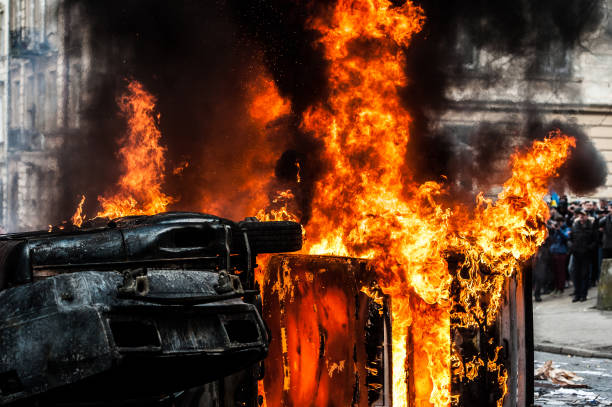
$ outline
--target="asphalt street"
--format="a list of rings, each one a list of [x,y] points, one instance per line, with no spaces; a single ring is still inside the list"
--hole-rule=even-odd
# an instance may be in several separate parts
[[[555,367],[571,371],[584,379],[580,384],[586,384],[589,388],[571,389],[552,385],[547,381],[535,380],[535,405],[544,407],[553,406],[612,406],[612,360],[604,358],[588,358],[540,352],[535,352],[535,364],[536,368],[540,366],[547,360],[552,360]]]
[[[585,379],[580,384],[586,384],[589,388],[563,388],[548,381],[535,381],[535,406],[612,406],[612,311],[603,311],[596,309],[597,288],[590,288],[587,302],[572,303],[569,292],[563,295],[544,295],[541,302],[534,302],[534,341],[536,349],[535,356],[535,369],[548,360],[552,360],[554,367],[570,371]]]

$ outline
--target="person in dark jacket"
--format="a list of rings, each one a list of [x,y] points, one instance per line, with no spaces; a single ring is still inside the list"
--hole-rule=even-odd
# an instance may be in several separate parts
[[[535,302],[542,302],[541,296],[547,284],[550,267],[550,238],[547,238],[545,242],[540,247],[533,258],[533,273],[534,295]]]
[[[555,292],[560,294],[564,292],[567,271],[568,257],[568,251],[569,227],[566,226],[563,218],[556,221],[552,221],[550,225],[549,232],[551,260],[551,268],[553,272],[555,285]]]
[[[606,212],[599,220],[599,227],[601,231],[603,236],[602,243],[602,254],[603,258],[612,258],[612,214]]]
[[[592,250],[596,247],[596,239],[592,223],[587,217],[586,213],[580,209],[575,212],[577,217],[571,229],[570,240],[570,248],[573,256],[574,266],[574,280],[575,294],[573,302],[582,301],[586,301],[587,294],[590,283],[589,277]]]

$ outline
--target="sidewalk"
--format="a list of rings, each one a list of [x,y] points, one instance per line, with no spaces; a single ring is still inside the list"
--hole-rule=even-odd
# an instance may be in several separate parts
[[[569,288],[562,296],[542,295],[542,302],[533,302],[534,326],[534,342],[536,350],[541,351],[587,357],[602,357],[612,359],[612,311],[601,311],[594,308],[596,304],[597,288],[590,288],[587,302],[581,302],[571,303],[572,297],[568,295],[573,289]]]

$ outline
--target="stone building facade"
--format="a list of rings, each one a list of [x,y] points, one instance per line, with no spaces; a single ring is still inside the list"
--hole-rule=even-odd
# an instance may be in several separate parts
[[[517,130],[526,124],[533,111],[537,111],[541,121],[549,123],[555,120],[577,126],[588,135],[607,163],[609,172],[606,185],[587,197],[576,198],[603,198],[612,199],[612,0],[604,2],[604,18],[601,25],[576,49],[566,49],[560,44],[555,45],[544,55],[532,55],[522,58],[494,55],[465,43],[459,47],[463,55],[462,74],[458,85],[449,90],[447,96],[454,103],[444,117],[444,125],[454,129],[460,134],[472,128],[475,123],[492,123],[507,131]],[[488,80],[493,75],[503,79],[492,82]],[[497,84],[491,88],[490,83]]]
[[[15,231],[42,228],[52,220],[53,207],[57,204],[60,185],[58,159],[65,137],[79,128],[79,107],[82,101],[88,59],[86,52],[86,33],[80,36],[67,35],[70,20],[78,10],[66,8],[59,0],[0,0],[0,124],[0,204],[1,224],[9,231]],[[70,43],[74,37],[81,37],[82,43]]]

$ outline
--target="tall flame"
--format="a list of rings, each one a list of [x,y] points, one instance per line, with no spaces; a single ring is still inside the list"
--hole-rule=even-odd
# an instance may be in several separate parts
[[[232,120],[232,131],[243,134],[236,141],[221,135],[207,143],[203,169],[207,173],[204,178],[204,185],[196,186],[203,189],[200,210],[235,219],[253,215],[268,204],[268,195],[266,191],[274,177],[276,161],[286,148],[286,139],[279,137],[273,137],[282,125],[280,119],[290,113],[290,102],[280,94],[273,79],[264,68],[257,66],[251,69],[253,77],[243,89],[244,105],[236,108]],[[210,156],[225,157],[225,162],[213,159],[214,167],[206,163]]]
[[[289,113],[291,109],[290,102],[279,95],[275,82],[266,72],[259,74],[255,80],[249,85],[247,97],[249,100],[248,113],[251,119],[260,126],[264,127],[280,117]]]
[[[82,195],[76,210],[71,219],[72,224],[78,227],[80,227],[85,219],[87,217],[86,216],[83,212],[83,205],[86,199],[85,195]]]
[[[161,133],[158,127],[159,114],[155,112],[156,99],[137,81],[130,81],[126,92],[117,100],[122,113],[127,119],[127,132],[119,141],[120,146],[118,154],[122,169],[122,173],[117,185],[117,191],[110,196],[97,197],[103,208],[96,216],[112,218],[131,215],[149,215],[165,211],[173,199],[161,191],[164,178],[166,148],[160,144]]]
[[[444,186],[433,181],[418,185],[402,172],[407,166],[407,148],[411,118],[401,103],[397,90],[409,82],[403,71],[403,50],[425,22],[422,10],[408,2],[399,7],[386,0],[338,0],[329,16],[312,18],[311,26],[319,32],[329,66],[330,96],[326,103],[313,107],[304,114],[302,128],[321,140],[325,146],[324,157],[332,168],[316,186],[311,223],[307,227],[309,252],[315,255],[328,253],[370,258],[375,265],[381,286],[392,297],[393,343],[393,406],[402,407],[408,405],[406,362],[408,341],[421,344],[410,353],[413,406],[451,404],[451,322],[457,326],[474,326],[479,322],[493,323],[498,310],[505,277],[513,274],[524,260],[534,253],[545,237],[544,222],[549,213],[543,199],[548,181],[567,158],[572,139],[560,135],[535,143],[530,151],[513,156],[512,175],[494,204],[480,195],[475,209],[460,205],[443,205]],[[463,259],[456,270],[448,267],[449,254],[457,254]],[[451,287],[459,285],[459,296],[451,295]],[[479,272],[483,267],[492,270],[486,274]],[[504,377],[504,370],[498,366],[499,377]]]

